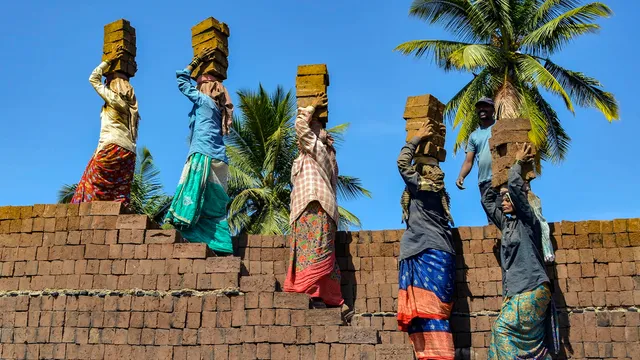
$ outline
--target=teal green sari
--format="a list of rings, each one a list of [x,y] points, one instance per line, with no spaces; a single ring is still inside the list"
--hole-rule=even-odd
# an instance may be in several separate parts
[[[227,206],[230,200],[227,192],[228,165],[218,160],[213,160],[209,157],[199,153],[194,153],[189,158],[185,166],[173,200],[165,220],[175,226],[184,238],[191,242],[205,243],[208,247],[216,252],[225,253],[233,253],[232,240],[227,219]]]

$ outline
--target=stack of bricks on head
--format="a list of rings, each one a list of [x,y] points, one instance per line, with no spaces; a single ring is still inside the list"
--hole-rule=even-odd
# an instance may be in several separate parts
[[[510,168],[516,161],[515,156],[518,150],[518,144],[526,143],[530,143],[529,136],[531,125],[528,119],[519,119],[503,119],[496,121],[491,130],[492,134],[489,141],[492,157],[492,187],[499,187],[507,184],[508,178],[508,172]],[[527,181],[533,180],[536,176],[532,163],[522,164],[522,176]],[[535,147],[531,147],[534,156],[535,154]]]
[[[230,32],[228,25],[213,18],[214,17],[210,17],[191,28],[192,38],[192,44],[194,55],[198,55],[205,48],[212,48],[214,51],[211,61],[201,63],[192,73],[192,78],[197,79],[200,75],[209,74],[214,76],[221,81],[227,79],[228,59],[229,54],[228,43]]]
[[[122,214],[119,203],[97,202],[90,203],[0,207],[0,359],[197,359],[220,360],[256,359],[299,360],[413,360],[413,350],[407,334],[397,330],[398,261],[402,230],[337,232],[335,242],[336,258],[341,270],[341,290],[346,303],[356,312],[350,324],[343,324],[339,309],[309,309],[308,295],[281,292],[289,261],[288,236],[242,235],[234,239],[234,256],[213,256],[204,244],[184,242],[175,230],[161,230],[144,215]],[[552,241],[556,248],[556,263],[547,267],[558,308],[563,358],[585,359],[636,358],[640,352],[640,219],[617,219],[612,221],[550,222]],[[486,359],[492,328],[502,303],[502,276],[493,248],[501,233],[493,226],[452,228],[456,257],[456,276],[451,323],[457,359]]]
[[[408,97],[404,114],[403,116],[406,121],[407,142],[411,140],[416,134],[419,129],[429,126],[433,127],[435,134],[425,141],[421,142],[416,149],[414,160],[417,165],[434,164],[429,158],[435,159],[439,162],[445,161],[446,157],[446,150],[444,149],[446,132],[446,127],[443,122],[444,105],[438,99],[431,95],[427,94],[425,95]]]
[[[105,73],[108,74],[116,71],[124,73],[129,77],[133,77],[137,71],[137,63],[135,62],[136,50],[136,34],[135,30],[130,24],[130,22],[124,19],[120,19],[104,26],[103,61],[109,55],[116,51],[120,46],[124,51],[124,55],[112,63]]]
[[[315,64],[313,65],[302,65],[298,66],[296,81],[296,94],[298,107],[306,107],[312,104],[313,101],[319,93],[327,94],[327,89],[329,85],[329,76],[326,64]],[[316,109],[314,116],[326,124],[328,121],[328,105],[327,107]]]

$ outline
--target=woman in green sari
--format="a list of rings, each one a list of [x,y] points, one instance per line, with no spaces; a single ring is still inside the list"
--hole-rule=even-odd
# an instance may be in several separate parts
[[[233,107],[227,90],[217,78],[208,74],[200,76],[197,80],[197,87],[192,84],[190,76],[193,69],[203,61],[207,61],[211,57],[212,49],[205,49],[183,70],[176,71],[179,90],[194,104],[189,116],[190,140],[190,150],[172,203],[165,220],[175,226],[184,238],[192,242],[204,243],[215,252],[228,254],[233,252],[231,237],[227,220],[227,206],[230,200],[227,194],[228,163],[223,136],[227,134],[231,125]]]

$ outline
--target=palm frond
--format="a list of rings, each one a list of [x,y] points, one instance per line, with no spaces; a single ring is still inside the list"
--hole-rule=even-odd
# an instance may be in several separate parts
[[[344,208],[339,206],[338,210],[340,217],[338,226],[338,230],[343,231],[347,231],[354,227],[355,228],[361,229],[362,225],[360,219],[355,215]]]
[[[426,56],[432,57],[435,64],[439,67],[445,70],[450,70],[452,67],[449,59],[452,53],[466,46],[472,45],[472,44],[454,41],[438,40],[413,40],[401,44],[394,49],[404,55],[409,55],[413,54],[417,59]]]
[[[344,137],[350,125],[350,123],[343,123],[335,126],[325,130],[333,137],[334,141],[334,145],[337,149],[338,148],[344,143]]]
[[[58,203],[70,203],[73,197],[77,187],[77,184],[65,184],[59,189],[58,194]]]
[[[619,107],[616,99],[612,94],[603,90],[600,82],[579,72],[568,70],[554,63],[550,60],[546,58],[544,67],[559,81],[563,88],[567,89],[571,98],[581,107],[591,107],[600,110],[608,121],[619,120]]]
[[[411,5],[409,13],[413,16],[423,20],[431,24],[438,24],[443,25],[445,29],[454,33],[458,38],[470,41],[485,41],[489,39],[491,35],[489,27],[485,22],[485,17],[469,0],[414,0]]]
[[[504,64],[504,56],[502,56],[500,49],[488,44],[475,44],[462,47],[451,53],[448,60],[454,68],[470,71],[475,71],[479,69],[490,68],[501,68]]]
[[[575,8],[581,5],[581,0],[543,0],[539,7],[538,7],[534,16],[530,19],[532,23],[537,27],[541,23],[546,23],[556,17],[567,11]]]
[[[554,94],[560,96],[563,100],[567,109],[573,113],[575,112],[571,99],[565,89],[555,77],[537,60],[529,55],[519,55],[517,57],[517,63],[519,71],[518,76],[520,76],[524,83],[534,84],[542,87]]]
[[[497,30],[500,37],[500,45],[505,47],[505,49],[511,44],[514,38],[514,32],[513,23],[511,17],[511,5],[509,0],[477,0],[472,4],[480,14],[485,14],[485,22],[486,30],[483,32],[491,32],[492,35],[495,35]]]
[[[373,196],[370,191],[363,187],[360,179],[352,176],[339,175],[337,185],[337,192],[339,197],[346,200],[353,200],[363,196],[370,198]]]
[[[564,160],[569,148],[570,138],[562,126],[556,112],[555,112],[551,106],[542,96],[536,88],[531,88],[531,92],[534,101],[546,122],[544,141],[542,146],[544,158],[554,163],[559,163]]]
[[[454,152],[458,151],[467,141],[469,136],[478,126],[479,120],[475,111],[475,104],[477,100],[484,96],[493,96],[498,89],[499,84],[489,70],[485,69],[476,76],[459,92],[449,101],[445,107],[445,113],[449,119],[452,119],[454,129],[460,127],[454,146]]]
[[[612,11],[605,5],[601,3],[595,2],[580,7],[574,8],[550,20],[546,23],[538,27],[525,36],[521,43],[524,49],[534,54],[542,54],[546,55],[551,54],[559,50],[565,45],[577,37],[584,34],[597,32],[600,28],[597,24],[591,23],[601,17],[608,17],[612,15]]]

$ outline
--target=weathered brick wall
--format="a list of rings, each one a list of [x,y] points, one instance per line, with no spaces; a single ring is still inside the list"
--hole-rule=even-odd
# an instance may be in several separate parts
[[[396,331],[397,258],[402,230],[339,233],[336,242],[337,254],[343,277],[343,295],[357,311],[351,326],[343,326],[337,309],[309,310],[307,296],[280,292],[288,264],[288,246],[286,237],[247,236],[237,240],[235,257],[215,257],[201,244],[184,243],[174,231],[156,230],[145,216],[120,214],[120,206],[109,202],[77,205],[42,205],[0,208],[0,358],[86,359],[150,357],[162,359],[412,359],[412,352],[406,334]],[[564,358],[639,358],[640,298],[640,219],[551,224],[558,262],[548,268],[556,290],[555,297],[560,309]],[[493,246],[499,235],[494,227],[456,228],[457,263],[455,307],[452,319],[457,356],[462,359],[485,359],[492,324],[501,306],[501,277]]]

